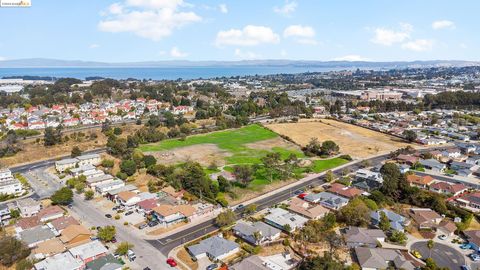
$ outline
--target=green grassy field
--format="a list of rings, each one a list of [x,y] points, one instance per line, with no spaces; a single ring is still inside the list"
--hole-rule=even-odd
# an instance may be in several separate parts
[[[205,134],[190,136],[183,141],[176,139],[172,139],[153,144],[142,145],[140,148],[143,152],[172,150],[176,148],[202,144],[214,144],[221,149],[229,152],[233,154],[225,159],[227,164],[256,164],[260,163],[260,159],[271,151],[248,148],[244,144],[252,143],[269,139],[277,138],[279,135],[258,125],[250,125],[237,129],[215,132]],[[280,153],[283,159],[293,153],[299,157],[303,157],[303,153],[300,151],[287,149],[279,147],[273,147],[272,151]]]
[[[340,166],[349,162],[347,160],[339,158],[331,158],[333,159],[320,160],[316,160],[313,162],[312,171],[316,173],[319,173],[336,167]]]
[[[225,158],[226,165],[223,169],[226,171],[233,172],[233,166],[241,164],[261,164],[261,158],[271,152],[275,152],[279,153],[282,159],[286,159],[289,155],[294,154],[299,158],[306,158],[302,151],[293,149],[288,149],[281,147],[274,147],[270,150],[248,148],[245,144],[254,143],[260,141],[277,138],[279,135],[259,125],[250,125],[241,128],[191,136],[187,137],[185,140],[171,139],[152,144],[141,145],[139,148],[144,152],[162,151],[175,149],[177,148],[202,144],[214,144],[221,149],[230,152],[231,156]],[[336,158],[322,160],[314,160],[312,166],[309,168],[311,172],[319,173],[339,166],[348,162],[347,160]],[[260,167],[254,175],[254,179],[249,184],[248,188],[255,190],[261,190],[263,186],[267,185],[271,182],[267,178],[267,174],[264,168]],[[303,174],[307,169],[305,168],[297,168],[294,172],[295,178],[301,178]],[[220,171],[205,168],[205,172],[208,174]]]

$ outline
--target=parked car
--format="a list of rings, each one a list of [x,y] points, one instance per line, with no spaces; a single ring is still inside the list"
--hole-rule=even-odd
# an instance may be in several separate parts
[[[480,261],[480,255],[476,253],[473,253],[469,255],[472,260],[475,261]]]
[[[142,230],[147,227],[148,227],[148,224],[146,223],[143,224],[138,227],[141,231]]]
[[[136,259],[136,255],[133,251],[129,249],[127,252],[127,256],[129,260],[130,261],[134,261]]]
[[[218,268],[218,265],[216,264],[212,264],[208,266],[207,265],[206,270],[213,270]]]
[[[148,221],[148,226],[151,227],[153,227],[159,224],[159,222],[157,221],[150,221],[149,223]]]
[[[239,205],[235,207],[235,211],[240,210],[242,210],[246,207],[242,204],[239,204]]]
[[[471,249],[472,248],[471,244],[467,243],[464,243],[460,245],[460,248],[463,249]]]
[[[444,240],[447,239],[447,236],[445,235],[441,235],[438,237],[440,240]]]
[[[166,262],[168,262],[166,263],[172,267],[176,267],[177,265],[176,261],[172,258],[168,258]]]
[[[133,211],[129,211],[125,213],[125,217],[126,216],[130,215],[134,213]]]
[[[423,258],[422,257],[422,255],[416,250],[412,250],[411,252],[413,256],[419,259]]]
[[[111,217],[112,219],[112,215],[110,214],[105,214],[105,217],[110,219]]]
[[[110,242],[114,243],[118,242],[117,241],[116,237],[113,237]]]
[[[112,209],[112,211],[116,211],[121,208],[120,207],[120,206],[114,206]]]
[[[309,194],[307,193],[299,193],[301,194],[297,195],[298,198],[303,199]]]
[[[305,192],[304,191],[303,189],[298,189],[300,190],[296,190],[294,193],[294,195],[299,195]]]
[[[93,241],[100,239],[96,236],[92,236],[89,238]]]
[[[461,267],[460,265],[461,270],[471,270],[471,268],[470,267],[466,265],[462,265]]]

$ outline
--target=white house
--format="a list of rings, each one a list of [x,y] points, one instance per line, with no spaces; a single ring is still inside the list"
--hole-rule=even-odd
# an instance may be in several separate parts
[[[22,184],[18,180],[14,178],[10,170],[9,169],[5,169],[0,171],[0,194],[15,195],[20,195],[23,191]]]
[[[58,172],[62,173],[67,170],[70,169],[75,168],[78,162],[78,159],[76,158],[66,158],[68,159],[63,159],[55,162],[55,167]]]
[[[101,158],[99,154],[91,154],[87,155],[82,155],[77,157],[78,161],[78,165],[81,166],[91,165],[96,166],[100,164],[101,162]]]
[[[105,195],[108,191],[120,188],[121,187],[125,186],[125,185],[124,181],[120,180],[115,180],[113,181],[108,183],[100,184],[96,186],[95,187],[96,192],[102,195]]]
[[[293,232],[298,228],[302,228],[308,219],[302,216],[292,213],[288,212],[288,211],[281,208],[273,208],[269,210],[269,214],[264,217],[266,223],[271,225],[282,230],[288,230],[289,232]],[[287,224],[288,226],[290,228],[287,228]]]

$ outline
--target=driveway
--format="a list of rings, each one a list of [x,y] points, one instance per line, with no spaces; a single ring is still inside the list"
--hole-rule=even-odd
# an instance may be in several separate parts
[[[458,251],[453,248],[441,243],[435,242],[433,249],[431,251],[431,255],[432,259],[436,262],[439,267],[445,267],[452,270],[459,269],[461,265],[466,265],[466,257]],[[411,250],[415,250],[419,251],[423,258],[427,258],[430,257],[430,251],[427,246],[427,241],[423,241],[421,242],[417,242],[411,245]]]

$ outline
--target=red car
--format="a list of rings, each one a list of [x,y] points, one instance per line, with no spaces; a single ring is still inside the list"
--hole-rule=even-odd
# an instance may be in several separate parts
[[[177,265],[176,261],[172,258],[168,258],[166,262],[168,262],[166,263],[172,267],[178,266]]]
[[[303,198],[305,197],[309,194],[307,193],[302,193],[297,196],[297,197],[301,199],[305,199]]]

